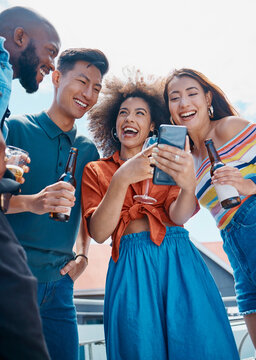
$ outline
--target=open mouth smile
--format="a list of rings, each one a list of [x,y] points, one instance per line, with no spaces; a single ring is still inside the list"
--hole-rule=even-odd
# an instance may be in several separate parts
[[[196,111],[191,111],[184,113],[180,114],[180,117],[183,119],[188,119],[195,115],[196,113]]]
[[[82,107],[84,109],[86,109],[88,106],[89,105],[85,103],[78,99],[74,98],[75,103]]]
[[[123,134],[126,135],[136,135],[138,134],[138,130],[134,128],[130,127],[125,127],[121,130],[123,130]]]
[[[40,67],[39,71],[43,78],[45,78],[43,77],[47,75],[51,72],[50,71],[47,67],[43,65],[44,66]]]

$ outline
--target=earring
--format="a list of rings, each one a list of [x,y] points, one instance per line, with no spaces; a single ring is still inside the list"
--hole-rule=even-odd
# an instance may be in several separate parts
[[[116,128],[114,126],[111,130],[111,135],[112,139],[116,142],[119,142],[119,140],[116,132]]]
[[[171,115],[170,116],[170,122],[172,125],[176,125]]]
[[[152,130],[150,131],[148,136],[151,137],[158,137],[158,131],[155,127],[153,131]]]
[[[214,116],[214,110],[212,104],[208,109],[208,113],[210,118],[213,118]]]
[[[158,137],[159,132],[158,131],[156,128],[154,128],[153,133],[153,137]]]

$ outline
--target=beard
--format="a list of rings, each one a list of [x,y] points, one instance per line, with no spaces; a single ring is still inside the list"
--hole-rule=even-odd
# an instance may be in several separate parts
[[[32,93],[37,91],[39,86],[36,79],[37,74],[37,70],[39,63],[39,58],[36,53],[36,49],[32,40],[31,39],[26,49],[22,52],[20,57],[18,61],[19,67],[19,79],[20,83],[25,89],[27,93]]]

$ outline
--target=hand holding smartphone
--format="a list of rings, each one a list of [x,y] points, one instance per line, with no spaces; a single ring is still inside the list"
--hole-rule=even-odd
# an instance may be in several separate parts
[[[159,131],[158,144],[165,144],[169,145],[174,146],[183,150],[184,151],[187,132],[187,130],[186,126],[169,125],[163,124],[161,125],[160,126]],[[155,165],[153,179],[153,184],[158,185],[176,185],[176,183],[172,177],[168,174],[161,170],[156,166]]]

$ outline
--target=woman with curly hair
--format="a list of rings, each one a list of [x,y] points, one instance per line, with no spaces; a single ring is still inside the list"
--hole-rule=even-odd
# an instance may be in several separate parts
[[[83,220],[92,238],[100,244],[112,236],[112,256],[110,260],[106,282],[104,313],[104,323],[107,357],[112,360],[149,360],[153,359],[196,360],[214,359],[223,360],[239,360],[233,336],[221,298],[214,282],[199,253],[189,239],[188,233],[182,225],[198,210],[195,194],[195,177],[192,157],[187,139],[185,150],[180,153],[180,159],[182,166],[178,171],[177,186],[153,185],[150,180],[149,195],[158,200],[154,205],[138,203],[133,199],[134,195],[143,193],[144,180],[152,178],[152,146],[142,151],[143,141],[163,122],[168,121],[162,97],[162,88],[160,79],[148,82],[137,76],[134,81],[130,79],[125,83],[115,78],[106,82],[104,96],[97,107],[92,110],[89,116],[90,126],[95,141],[107,157],[91,163],[85,167],[82,183]],[[172,147],[173,154],[178,151]]]

